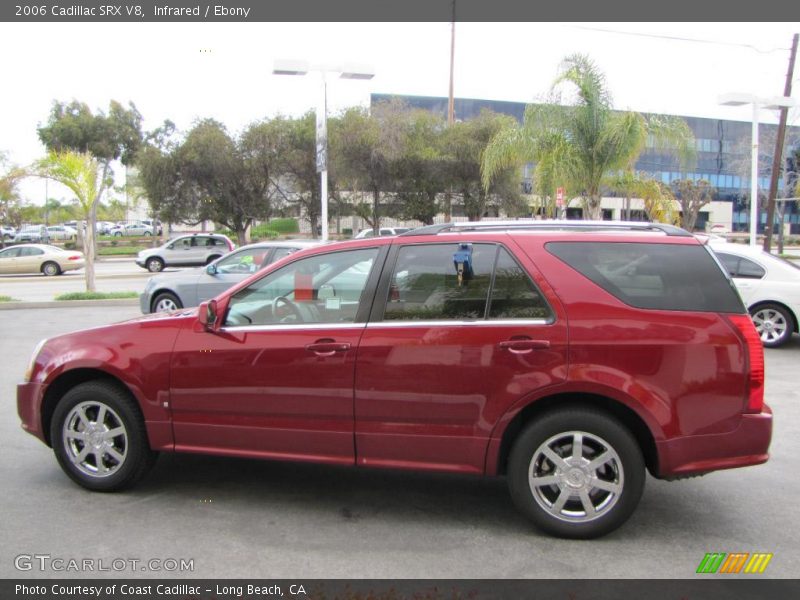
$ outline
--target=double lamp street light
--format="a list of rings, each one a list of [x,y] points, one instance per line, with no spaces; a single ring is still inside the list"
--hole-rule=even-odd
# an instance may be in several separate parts
[[[328,209],[327,154],[327,75],[333,73],[339,74],[340,79],[368,80],[374,78],[374,70],[369,67],[358,65],[332,65],[310,64],[306,61],[296,60],[275,60],[273,71],[273,75],[286,75],[303,76],[313,71],[320,73],[322,86],[320,100],[316,113],[316,156],[317,170],[320,174],[321,220],[321,239],[325,241],[329,240]]]

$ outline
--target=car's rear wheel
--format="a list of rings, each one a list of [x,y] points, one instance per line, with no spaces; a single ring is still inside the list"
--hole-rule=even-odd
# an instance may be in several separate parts
[[[220,256],[218,255],[213,255],[208,257],[205,264],[207,265],[210,264],[220,258]]]
[[[790,312],[784,307],[776,304],[769,303],[756,306],[750,309],[750,313],[757,331],[761,339],[762,343],[765,347],[778,347],[788,342],[791,338],[794,327],[794,319]]]
[[[41,272],[46,276],[55,276],[60,274],[61,270],[60,266],[56,262],[48,261],[43,264],[41,268]]]
[[[61,467],[70,478],[81,486],[94,491],[112,492],[130,487],[140,480],[154,463],[157,456],[150,448],[143,419],[137,405],[127,392],[113,383],[102,381],[91,381],[79,385],[68,391],[56,407],[51,424],[50,434],[54,452]]]
[[[146,267],[148,271],[153,272],[161,272],[164,268],[164,261],[157,257],[153,257],[146,260]]]
[[[144,234],[146,236],[152,236],[152,233],[149,231],[145,231]]]
[[[179,298],[173,294],[168,292],[164,292],[157,295],[154,299],[152,305],[152,312],[156,313],[161,312],[167,312],[183,308],[183,306]]]
[[[508,465],[508,483],[511,495],[518,508],[543,531],[559,537],[585,539],[602,536],[616,529],[629,518],[637,506],[643,491],[645,478],[644,462],[639,446],[630,431],[613,417],[589,407],[573,407],[553,411],[536,418],[517,438],[511,452]]]

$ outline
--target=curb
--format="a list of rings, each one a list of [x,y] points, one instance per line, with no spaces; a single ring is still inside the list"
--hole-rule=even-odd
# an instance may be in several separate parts
[[[27,309],[52,308],[63,308],[97,306],[139,306],[139,298],[126,298],[124,299],[82,300],[67,301],[17,302],[4,302],[0,303],[0,311],[4,310]]]

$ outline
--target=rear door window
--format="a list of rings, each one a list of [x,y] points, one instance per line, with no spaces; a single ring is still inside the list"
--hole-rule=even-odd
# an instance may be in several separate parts
[[[746,258],[719,252],[715,252],[732,277],[754,279],[762,279],[766,273],[765,269],[753,261]]]
[[[551,242],[546,245],[547,250],[593,282],[625,303],[638,308],[665,310],[737,313],[744,313],[744,307],[732,283],[705,247],[698,245],[683,245],[648,243],[584,242]]]
[[[504,247],[495,244],[477,243],[472,245],[472,272],[459,282],[453,256],[459,249],[459,244],[414,244],[400,247],[391,278],[383,317],[384,321],[446,320],[465,321],[492,319],[552,319],[552,311],[529,276]]]

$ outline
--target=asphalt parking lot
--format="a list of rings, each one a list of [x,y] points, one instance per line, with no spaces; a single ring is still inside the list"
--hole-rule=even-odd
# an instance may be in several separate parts
[[[41,337],[138,316],[136,306],[0,310],[0,393],[3,409],[0,419],[0,507],[0,578],[119,577],[398,578],[692,578],[706,552],[769,552],[775,555],[763,577],[795,578],[800,570],[800,541],[796,533],[800,515],[800,479],[796,476],[800,451],[799,336],[785,348],[767,351],[767,401],[776,413],[771,459],[766,465],[724,472],[673,483],[648,479],[641,505],[627,525],[603,539],[590,542],[555,540],[537,532],[513,508],[503,479],[367,470],[180,455],[163,455],[149,477],[134,490],[121,494],[93,494],[75,486],[60,470],[50,450],[20,428],[16,412],[15,385],[24,372],[31,350]],[[47,555],[51,558],[140,561],[135,568],[89,573],[40,570],[36,562],[30,570],[17,570],[18,556]],[[141,571],[141,563],[152,560],[193,560],[193,571],[162,573]]]

